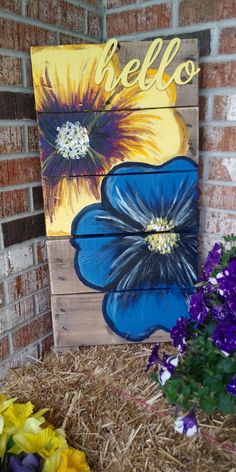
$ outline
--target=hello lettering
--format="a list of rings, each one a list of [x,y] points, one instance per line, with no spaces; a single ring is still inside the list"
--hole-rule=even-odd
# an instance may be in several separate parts
[[[115,76],[114,68],[111,65],[112,58],[116,52],[118,44],[117,40],[113,38],[108,41],[105,46],[102,53],[96,70],[95,79],[97,86],[105,79],[105,90],[108,92],[112,91],[120,84],[128,88],[138,84],[141,90],[148,90],[155,85],[158,90],[166,90],[174,81],[177,85],[183,85],[187,84],[199,73],[200,69],[196,67],[193,61],[189,60],[178,65],[168,81],[162,79],[167,68],[172,62],[176,56],[181,46],[181,39],[175,38],[170,41],[162,56],[155,76],[151,78],[147,78],[148,70],[151,68],[163,49],[163,39],[158,38],[153,41],[146,53],[143,63],[138,59],[132,59],[126,64],[118,77]],[[182,79],[183,73],[186,78]]]

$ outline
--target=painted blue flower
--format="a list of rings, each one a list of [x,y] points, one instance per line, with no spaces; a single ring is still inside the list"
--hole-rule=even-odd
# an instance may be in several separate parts
[[[80,280],[90,287],[107,292],[103,301],[103,314],[107,323],[118,335],[133,341],[139,341],[148,337],[158,328],[168,330],[173,326],[180,315],[187,317],[187,299],[196,280],[197,185],[196,166],[190,159],[178,157],[159,167],[147,165],[127,164],[116,166],[103,180],[101,191],[101,203],[88,206],[77,215],[72,224],[72,235],[71,244],[76,248],[75,269]]]

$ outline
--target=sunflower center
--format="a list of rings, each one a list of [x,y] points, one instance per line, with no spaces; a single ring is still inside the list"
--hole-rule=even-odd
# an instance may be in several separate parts
[[[180,238],[179,234],[170,232],[175,226],[173,220],[168,221],[167,218],[158,217],[154,220],[153,218],[144,231],[149,232],[156,231],[161,233],[147,235],[145,239],[147,243],[148,248],[150,251],[164,255],[165,254],[171,254],[174,248],[177,244]]]
[[[89,138],[87,130],[85,127],[81,126],[80,122],[78,121],[74,123],[68,121],[58,128],[57,126],[57,135],[55,143],[57,150],[63,158],[68,159],[79,159],[85,157],[88,150],[89,144]]]

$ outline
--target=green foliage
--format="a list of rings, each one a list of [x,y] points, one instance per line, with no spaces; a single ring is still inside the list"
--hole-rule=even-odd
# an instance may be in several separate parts
[[[227,387],[236,373],[236,351],[230,351],[226,353],[222,350],[213,342],[214,336],[221,319],[211,315],[211,309],[216,306],[220,309],[221,305],[225,304],[227,307],[227,299],[223,299],[221,292],[217,289],[218,285],[216,277],[219,272],[221,272],[220,278],[230,262],[235,259],[236,253],[236,236],[232,235],[224,238],[228,246],[221,245],[222,251],[220,257],[211,273],[208,280],[202,281],[197,284],[197,290],[204,292],[204,302],[208,308],[207,315],[199,324],[193,318],[188,322],[188,326],[184,336],[186,336],[187,343],[182,354],[178,354],[179,360],[177,367],[171,372],[171,376],[161,388],[165,394],[170,404],[182,409],[187,410],[199,408],[203,410],[206,415],[212,415],[216,410],[223,414],[230,414],[236,412],[236,396],[227,391]],[[235,313],[228,311],[227,314],[229,322],[234,326],[235,321]],[[232,294],[236,293],[235,281],[234,277],[231,287]],[[159,382],[157,372],[152,378],[157,382]],[[214,279],[212,283],[210,279]]]

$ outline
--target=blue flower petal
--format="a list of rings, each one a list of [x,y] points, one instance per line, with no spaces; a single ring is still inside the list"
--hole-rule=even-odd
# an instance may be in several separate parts
[[[133,228],[125,223],[120,219],[116,217],[110,212],[103,209],[101,204],[93,204],[86,207],[82,210],[79,213],[74,219],[72,223],[71,232],[72,236],[90,235],[94,235],[113,234],[122,233],[133,232]],[[79,240],[75,238],[75,239],[70,241],[74,247],[77,247],[79,243]]]
[[[198,198],[197,187],[197,174],[196,170],[192,172],[177,172],[167,171],[173,167],[171,162],[162,166],[159,174],[159,167],[150,166],[153,173],[155,168],[157,173],[140,174],[147,167],[142,165],[133,167],[134,174],[111,174],[105,177],[102,184],[102,202],[103,208],[110,212],[119,216],[124,221],[132,226],[134,230],[139,231],[144,230],[152,218],[161,217],[174,220],[176,232],[197,232],[197,202]],[[125,171],[126,166],[119,166],[119,170]],[[190,160],[189,165],[192,165]]]
[[[105,321],[114,332],[121,337],[131,341],[141,341],[149,337],[152,333],[158,329],[162,329],[169,331],[176,323],[177,319],[181,316],[188,318],[187,296],[193,293],[193,290],[157,290],[149,291],[149,290],[133,292],[112,292],[105,295],[103,302],[103,313]]]
[[[96,289],[108,289],[110,284],[111,268],[112,264],[116,257],[116,241],[120,238],[112,237],[107,238],[105,237],[100,237],[96,238],[93,237],[89,238],[76,239],[77,250],[75,255],[74,264],[76,272],[79,278],[84,284]]]
[[[115,166],[111,169],[110,174],[117,174],[143,173],[169,172],[184,171],[195,171],[198,169],[198,165],[191,159],[186,156],[176,156],[176,157],[160,165],[156,166],[151,165],[143,163],[144,164],[138,164],[134,162],[129,162],[121,164]]]

